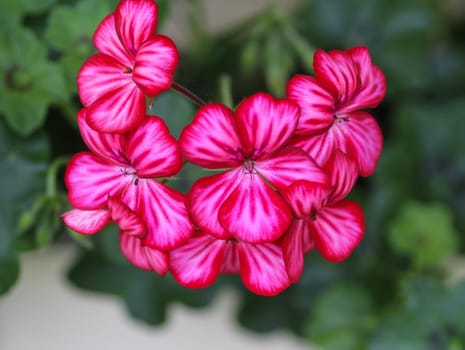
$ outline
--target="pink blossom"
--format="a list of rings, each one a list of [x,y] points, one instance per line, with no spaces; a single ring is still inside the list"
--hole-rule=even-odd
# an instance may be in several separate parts
[[[286,202],[276,190],[282,189],[298,179],[308,179],[315,182],[326,183],[326,177],[324,173],[307,154],[300,149],[285,146],[293,134],[299,118],[299,107],[289,100],[275,100],[270,94],[258,93],[243,100],[235,112],[220,103],[209,104],[199,109],[192,123],[185,128],[180,137],[180,146],[183,154],[188,161],[205,168],[219,170],[230,168],[226,172],[202,178],[195,182],[187,196],[186,203],[194,223],[205,232],[220,239],[226,239],[230,235],[239,241],[250,243],[266,243],[275,241],[287,230],[291,221],[291,212]]]
[[[119,237],[121,250],[126,259],[139,268],[148,271],[154,271],[161,275],[165,275],[169,267],[169,254],[166,252],[149,247],[144,244],[144,238],[147,234],[147,229],[145,223],[139,215],[130,209],[119,200],[109,196],[107,203],[107,208],[103,209],[87,210],[73,209],[63,214],[62,218],[67,226],[73,230],[82,234],[94,234],[102,229],[112,220],[119,226],[120,230]]]
[[[281,246],[276,242],[268,243],[254,244],[238,241],[230,237],[223,239],[201,232],[199,232],[183,245],[170,252],[170,270],[177,282],[186,287],[193,288],[204,288],[214,283],[220,273],[229,274],[240,274],[244,285],[251,291],[260,295],[270,296],[278,294],[287,288],[291,284],[285,268]]]
[[[360,175],[367,176],[373,173],[382,150],[382,136],[381,131],[375,119],[368,113],[362,110],[376,107],[384,98],[386,91],[386,85],[385,78],[381,70],[371,62],[371,58],[367,48],[363,47],[357,47],[344,51],[333,50],[327,53],[322,50],[317,50],[314,56],[314,65],[315,77],[298,74],[289,81],[287,88],[287,97],[299,104],[302,112],[296,131],[297,136],[293,139],[292,144],[306,151],[316,160],[318,164],[323,165],[331,156],[335,149],[340,149],[354,158],[357,162]]]
[[[151,0],[122,0],[118,5],[115,12],[110,14],[100,23],[94,35],[94,43],[99,52],[84,63],[78,75],[78,90],[83,105],[88,108],[88,123],[94,129],[101,132],[118,133],[123,133],[137,126],[145,117],[146,111],[145,102],[146,96],[152,97],[166,90],[171,87],[175,68],[178,62],[178,53],[175,45],[172,40],[165,36],[156,34],[158,9],[155,2]]]
[[[356,162],[337,149],[324,167],[330,176],[330,185],[301,180],[293,183],[282,192],[284,196],[293,209],[295,219],[283,239],[283,250],[287,271],[292,282],[298,281],[302,272],[304,255],[316,247],[323,257],[332,262],[339,262],[347,258],[359,243],[363,236],[365,225],[362,209],[356,202],[342,199],[349,193],[356,181],[358,169]]]
[[[147,117],[136,129],[124,134],[102,134],[91,129],[86,122],[86,112],[84,108],[77,116],[82,137],[92,152],[81,152],[72,157],[66,169],[65,179],[70,204],[78,210],[97,210],[93,215],[79,224],[79,211],[74,212],[77,231],[86,234],[95,233],[102,224],[111,218],[103,211],[108,209],[108,201],[110,197],[120,199],[123,204],[138,214],[146,226],[146,234],[143,238],[144,245],[161,250],[169,250],[187,240],[193,232],[193,226],[190,222],[184,203],[184,196],[155,179],[169,177],[178,173],[182,165],[182,158],[175,139],[170,135],[164,122],[159,117]]]

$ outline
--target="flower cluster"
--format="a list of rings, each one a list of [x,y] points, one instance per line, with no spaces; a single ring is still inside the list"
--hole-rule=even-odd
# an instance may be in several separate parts
[[[193,289],[211,285],[220,273],[239,274],[245,286],[253,292],[262,295],[276,295],[299,280],[304,264],[304,255],[315,249],[327,260],[337,262],[346,259],[360,242],[364,233],[364,215],[357,202],[345,199],[359,177],[372,174],[382,149],[382,135],[376,121],[365,109],[377,107],[385,95],[385,79],[379,68],[372,64],[368,50],[363,47],[331,52],[317,51],[314,58],[315,76],[297,75],[288,82],[286,98],[278,99],[261,92],[245,98],[234,110],[220,103],[210,103],[201,105],[191,123],[184,128],[178,140],[171,136],[163,120],[155,116],[146,116],[146,97],[152,97],[170,88],[178,59],[176,47],[169,38],[156,34],[157,6],[152,0],[122,0],[114,12],[105,18],[95,32],[94,42],[99,52],[85,62],[78,76],[79,94],[84,107],[77,116],[80,133],[90,151],[73,155],[64,174],[70,203],[74,208],[61,216],[67,226],[81,234],[95,234],[111,221],[120,227],[120,244],[123,255],[137,267],[164,275],[168,272],[182,285]],[[185,161],[217,173],[196,180],[186,195],[169,188],[166,183],[180,171]]]

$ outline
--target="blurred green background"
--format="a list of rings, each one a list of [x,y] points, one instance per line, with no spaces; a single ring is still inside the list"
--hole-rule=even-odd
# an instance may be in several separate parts
[[[209,101],[219,100],[231,105],[259,90],[282,96],[288,79],[297,72],[311,74],[313,52],[317,47],[329,50],[365,45],[370,48],[373,60],[387,74],[388,96],[374,114],[383,129],[385,147],[375,175],[359,181],[352,197],[363,205],[367,221],[365,239],[348,260],[340,264],[327,263],[316,252],[309,254],[301,281],[279,296],[271,298],[258,297],[245,290],[236,276],[223,277],[211,288],[194,291],[181,288],[171,279],[140,271],[126,263],[120,253],[115,228],[91,238],[68,232],[60,221],[59,214],[68,209],[63,181],[63,169],[70,154],[86,149],[76,129],[75,116],[80,107],[75,81],[78,68],[94,51],[91,38],[96,26],[103,17],[114,9],[116,0],[2,0],[0,4],[0,184],[0,295],[13,288],[20,272],[19,256],[24,252],[62,243],[78,245],[82,253],[69,272],[69,280],[77,287],[118,296],[135,318],[157,326],[165,320],[167,305],[177,301],[195,307],[206,307],[213,299],[217,290],[225,286],[239,290],[243,299],[236,315],[241,325],[258,332],[288,329],[325,349],[421,350],[434,349],[465,350],[465,228],[465,0],[300,0],[290,13],[277,5],[224,31],[211,34],[204,26],[204,9],[201,1],[160,0],[160,33],[175,3],[186,7],[189,44],[181,47],[181,58],[176,80]],[[157,98],[150,113],[164,117],[176,137],[195,112],[195,107],[176,93],[168,92]],[[184,192],[202,172],[188,166],[172,184]]]

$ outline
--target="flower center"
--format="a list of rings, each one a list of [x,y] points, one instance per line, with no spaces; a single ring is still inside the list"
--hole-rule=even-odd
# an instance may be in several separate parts
[[[334,118],[334,122],[340,124],[345,122],[349,122],[349,117],[344,115],[338,115],[336,114],[332,117]]]
[[[257,170],[255,169],[255,165],[253,161],[251,159],[247,158],[244,161],[243,165],[245,169],[247,174],[258,174]]]
[[[126,66],[123,73],[126,74],[132,74],[133,70],[131,67],[127,66]]]
[[[120,168],[120,171],[123,177],[127,177],[130,176],[133,183],[133,184],[137,186],[139,182],[139,178],[135,169],[127,167],[123,168]]]

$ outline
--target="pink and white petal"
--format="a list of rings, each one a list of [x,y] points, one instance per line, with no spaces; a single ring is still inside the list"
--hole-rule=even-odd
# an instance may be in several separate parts
[[[121,232],[119,237],[121,250],[126,259],[138,268],[148,271],[154,271],[160,275],[165,275],[169,268],[169,253],[145,246],[142,240],[138,237]]]
[[[213,169],[227,168],[240,166],[243,161],[242,149],[241,142],[237,133],[234,118],[234,112],[224,105],[219,103],[210,103],[200,108],[194,117],[193,122],[184,128],[180,136],[179,142],[183,155],[188,161],[204,168]]]
[[[128,141],[127,154],[133,168],[137,170],[138,176],[147,178],[152,177],[164,177],[174,175],[179,172],[182,166],[182,158],[180,150],[174,137],[170,135],[168,128],[162,119],[158,117],[147,116],[144,120],[138,127],[129,133],[127,137]]]
[[[221,266],[220,273],[225,274],[240,274],[240,262],[238,250],[237,245],[234,241],[226,241],[226,243],[223,257],[223,261]]]
[[[142,237],[147,234],[147,229],[144,221],[140,217],[137,213],[132,210],[126,205],[119,200],[113,197],[109,197],[108,202],[108,209],[111,215],[111,219],[118,225],[123,233],[129,235],[133,236]]]
[[[68,190],[68,198],[71,205],[76,208],[81,209],[101,209],[106,207],[108,196],[118,195],[128,182],[122,175],[120,166],[108,162],[88,152],[82,152],[73,156],[68,163],[65,173],[65,183]]]
[[[290,185],[293,182],[299,180],[304,180],[322,183],[328,183],[328,178],[325,172],[316,163],[310,156],[300,149],[296,147],[285,147],[255,162],[255,169],[268,181],[279,190]]]
[[[334,262],[339,262],[347,259],[352,252],[360,242],[363,236],[365,228],[365,222],[362,209],[358,203],[351,201],[342,201],[324,208],[318,212],[316,220],[311,222],[313,229],[315,245],[318,250],[325,259]]]
[[[334,96],[336,103],[343,104],[350,98],[351,98],[358,87],[358,79],[359,79],[355,65],[350,56],[346,51],[334,50],[327,53],[320,49],[315,52],[313,65],[315,74],[317,78],[326,89]]]
[[[105,95],[91,105],[88,109],[87,121],[90,127],[99,132],[106,133],[124,133],[138,126],[144,119],[146,115],[146,103],[145,98],[141,90],[132,82],[126,85]]]
[[[287,273],[291,282],[295,283],[300,279],[303,269],[304,263],[303,237],[308,231],[308,223],[304,219],[293,220],[288,231],[284,236],[282,242],[283,255]]]
[[[219,239],[226,239],[230,238],[230,234],[219,222],[218,215],[219,209],[232,192],[236,187],[241,179],[240,174],[241,169],[238,169],[219,174],[201,178],[194,183],[186,197],[186,206],[193,222],[200,228],[207,233],[214,236]]]
[[[274,243],[256,244],[250,244],[242,242],[237,242],[240,261],[240,275],[245,286],[254,293],[265,296],[273,296],[280,293],[290,286],[291,283],[287,274],[286,270],[281,246]]]
[[[285,199],[294,212],[294,213],[297,218],[306,218],[311,216],[319,209],[325,206],[332,192],[332,187],[326,184],[324,184],[302,180],[297,180],[281,191],[282,194]]]
[[[334,120],[335,106],[334,98],[325,88],[321,86],[320,82],[314,77],[299,74],[296,75],[288,82],[286,90],[286,96],[298,104],[301,109],[301,115],[295,133],[302,135],[316,134],[322,132],[330,127]]]
[[[122,197],[122,201],[132,209],[138,213],[145,222],[147,227],[147,235],[144,239],[144,244],[156,249],[163,250],[170,250],[180,245],[188,239],[193,233],[194,228],[192,223],[190,222],[184,202],[184,195],[152,179],[139,179],[138,184],[133,186],[128,187]]]
[[[236,123],[238,130],[244,149],[244,155],[255,159],[266,153],[270,153],[275,151],[287,142],[294,133],[300,116],[300,109],[296,103],[286,99],[274,99],[274,97],[265,93],[256,93],[242,101],[238,107],[235,116]]]
[[[244,170],[241,176],[241,180],[235,188],[224,201],[219,210],[218,217],[220,224],[238,240],[250,243],[258,243],[271,242],[277,240],[289,227],[291,220],[291,210],[282,197],[263,181],[258,174],[246,173]]]
[[[206,287],[214,283],[218,276],[223,259],[226,241],[217,239],[215,237],[205,234],[198,234],[191,238],[183,245],[175,249],[170,252],[170,270],[175,280],[183,286],[196,289]]]
[[[315,135],[297,136],[293,137],[289,143],[289,146],[295,147],[301,149],[306,153],[313,159],[314,159],[318,166],[322,167],[326,163],[338,146],[338,140],[334,132],[334,127],[330,127],[327,131]]]
[[[134,57],[128,54],[121,41],[116,30],[115,23],[115,17],[113,12],[104,18],[97,28],[94,34],[93,39],[94,44],[101,53],[105,54],[114,58],[120,62],[124,65],[131,68],[134,64]]]
[[[78,73],[77,80],[77,85],[79,94],[82,104],[86,107],[91,105],[101,98],[130,84],[133,84],[131,74],[125,73],[126,69],[125,65],[114,58],[105,54],[100,53],[90,57],[90,58],[85,61]]]
[[[75,231],[81,234],[90,235],[97,233],[101,230],[111,221],[111,217],[109,211],[105,209],[87,210],[73,209],[62,214],[61,216],[66,226]]]
[[[353,188],[358,177],[358,167],[357,163],[345,153],[338,149],[333,154],[323,168],[330,177],[330,183],[333,188],[333,191],[330,198],[330,203],[335,203],[345,198]]]
[[[347,50],[348,55],[351,57],[357,69],[359,80],[359,87],[350,100],[340,108],[342,112],[349,112],[361,109],[370,108],[375,108],[384,99],[386,92],[386,80],[382,71],[376,66],[372,64],[371,58],[368,49],[365,47],[357,47]]]
[[[383,139],[382,132],[375,119],[369,113],[363,112],[354,112],[347,115],[350,121],[335,125],[340,125],[338,137],[341,139],[338,142],[340,149],[347,153],[356,160],[359,168],[359,174],[362,176],[368,176],[373,174],[382,151]]]
[[[179,55],[176,47],[173,41],[168,37],[160,35],[156,36],[142,44],[137,52],[136,58],[133,71],[133,79],[146,96],[153,97],[170,88],[173,81],[173,76],[179,60]]]
[[[156,32],[157,24],[158,9],[156,3],[152,0],[122,0],[118,5],[115,12],[115,27],[124,46],[128,52],[134,55],[142,44],[153,36]]]
[[[83,108],[78,113],[77,120],[80,133],[84,141],[90,150],[102,158],[121,165],[122,166],[129,166],[129,163],[127,159],[123,154],[126,149],[126,139],[125,135],[117,134],[101,133],[96,131],[89,126],[86,119],[87,115],[87,109]]]

